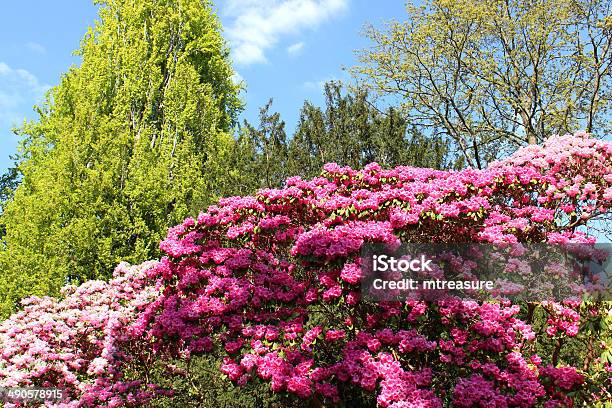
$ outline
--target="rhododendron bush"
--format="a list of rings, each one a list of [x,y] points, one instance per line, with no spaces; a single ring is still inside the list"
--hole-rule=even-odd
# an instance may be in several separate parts
[[[0,387],[13,387],[31,385],[60,388],[66,391],[65,396],[74,402],[69,406],[76,406],[76,400],[90,407],[104,400],[116,405],[121,400],[115,395],[128,394],[132,400],[145,401],[159,391],[155,386],[148,388],[140,380],[124,381],[122,370],[126,360],[139,360],[144,364],[151,357],[143,344],[132,342],[125,330],[133,321],[139,310],[143,310],[158,294],[158,288],[145,276],[144,271],[154,266],[156,262],[146,262],[140,266],[119,265],[114,272],[114,277],[110,282],[89,281],[78,287],[68,286],[62,289],[65,297],[61,300],[33,297],[23,301],[24,308],[0,325]]]
[[[364,245],[409,242],[456,243],[595,243],[580,227],[592,219],[607,214],[612,206],[612,144],[579,134],[549,139],[545,146],[529,146],[484,170],[442,171],[406,167],[384,170],[374,163],[358,171],[328,163],[320,177],[310,180],[289,178],[284,189],[259,191],[256,196],[224,198],[205,212],[171,229],[160,247],[165,255],[160,261],[125,270],[109,283],[89,282],[67,294],[63,300],[35,299],[0,326],[0,386],[33,385],[59,385],[70,390],[66,406],[134,406],[171,391],[150,383],[145,368],[155,360],[187,360],[206,353],[218,358],[219,373],[240,387],[263,381],[290,406],[475,407],[562,407],[608,401],[611,383],[609,309],[608,303],[587,303],[574,299],[516,304],[506,301],[484,302],[449,297],[433,302],[416,301],[376,302],[362,297],[360,253]]]

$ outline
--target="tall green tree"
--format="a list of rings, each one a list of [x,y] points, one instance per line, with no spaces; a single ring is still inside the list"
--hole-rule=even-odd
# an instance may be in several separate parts
[[[406,21],[390,22],[383,30],[369,26],[365,32],[373,45],[357,53],[361,63],[352,70],[356,77],[380,95],[400,99],[407,119],[424,133],[451,137],[468,164],[473,167],[483,167],[491,156],[528,143],[539,143],[554,134],[562,134],[580,129],[603,135],[610,131],[609,112],[611,106],[612,22],[610,17],[612,3],[605,0],[427,0],[418,4],[408,3]]]
[[[284,121],[280,118],[280,114],[272,111],[272,100],[260,109],[259,124],[255,126],[244,120],[232,157],[234,194],[250,194],[260,188],[280,187],[287,176],[296,175],[308,178],[320,175],[324,163],[333,162],[358,168],[372,162],[377,162],[385,167],[408,165],[423,167],[445,168],[456,164],[449,149],[450,141],[426,137],[408,124],[397,109],[390,108],[382,112],[369,102],[367,92],[362,89],[346,89],[341,83],[331,81],[324,86],[325,106],[319,108],[306,100],[299,114],[299,122],[292,136],[287,138]]]
[[[233,140],[230,131],[241,108],[237,85],[230,80],[233,73],[226,45],[220,33],[220,24],[210,2],[202,0],[100,0],[99,19],[83,38],[79,52],[82,62],[63,75],[59,84],[50,91],[44,104],[39,109],[39,119],[23,127],[18,170],[22,176],[13,198],[5,207],[0,222],[6,226],[5,247],[0,253],[0,313],[10,311],[23,295],[55,294],[65,282],[108,277],[119,260],[138,262],[158,256],[158,241],[165,235],[165,230],[229,190],[227,175]]]
[[[338,81],[325,84],[324,90],[326,103],[324,109],[305,102],[301,111],[298,125],[289,145],[288,173],[312,177],[319,174],[323,165],[329,161],[358,168],[372,162],[377,162],[385,167],[408,165],[421,167],[445,168],[453,165],[448,140],[428,138],[409,125],[399,110],[390,107],[384,111],[379,110],[369,100],[367,90],[358,88],[347,91]]]
[[[272,98],[259,110],[259,124],[256,126],[245,120],[237,138],[235,146],[233,166],[237,181],[235,185],[235,194],[249,194],[257,189],[278,187],[289,175],[287,166],[288,156],[288,143],[285,128],[285,123],[278,112],[271,112]]]

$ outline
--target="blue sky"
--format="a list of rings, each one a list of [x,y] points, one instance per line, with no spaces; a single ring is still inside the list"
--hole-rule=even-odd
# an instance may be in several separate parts
[[[237,76],[245,81],[247,89],[243,96],[247,106],[243,117],[256,122],[258,110],[270,97],[274,98],[274,108],[287,123],[288,133],[292,133],[298,118],[299,110],[305,99],[317,104],[323,104],[321,86],[327,79],[346,80],[350,78],[341,68],[355,64],[354,50],[367,46],[367,41],[359,33],[367,22],[379,25],[388,19],[403,19],[405,2],[401,0],[387,0],[379,2],[368,0],[224,0],[215,3],[224,28],[224,35],[230,44]],[[12,163],[8,156],[15,152],[18,138],[11,133],[12,126],[20,123],[26,118],[36,118],[31,106],[41,101],[47,88],[57,84],[62,73],[80,60],[72,55],[86,30],[96,19],[96,7],[88,0],[22,0],[3,4],[0,20],[0,173]]]

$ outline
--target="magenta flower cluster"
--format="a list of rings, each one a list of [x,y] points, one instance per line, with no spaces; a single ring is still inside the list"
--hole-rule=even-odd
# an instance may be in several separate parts
[[[0,385],[57,384],[72,389],[70,406],[88,405],[89,401],[104,401],[108,406],[137,405],[161,389],[138,381],[124,382],[123,367],[153,356],[184,358],[211,352],[222,355],[219,372],[241,387],[255,378],[269,382],[272,391],[317,405],[340,403],[350,405],[358,396],[369,395],[382,407],[492,406],[497,407],[571,406],[573,394],[586,383],[578,367],[554,366],[550,356],[539,356],[529,351],[536,334],[528,323],[519,318],[520,307],[509,302],[481,303],[448,297],[437,301],[373,302],[361,297],[360,251],[365,244],[380,243],[398,247],[402,242],[591,243],[595,240],[576,228],[612,208],[612,144],[578,134],[551,138],[544,146],[529,146],[484,170],[444,171],[407,167],[386,170],[374,163],[358,170],[327,163],[321,176],[311,180],[289,177],[284,188],[260,190],[254,197],[226,197],[198,216],[172,228],[160,246],[165,255],[157,264],[146,264],[110,282],[88,282],[62,300],[38,299],[0,326]],[[544,304],[549,313],[546,336],[575,336],[580,326],[579,303]]]

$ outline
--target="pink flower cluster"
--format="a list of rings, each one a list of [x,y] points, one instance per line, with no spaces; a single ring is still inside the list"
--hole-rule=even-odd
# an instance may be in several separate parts
[[[144,383],[140,379],[130,380],[124,378],[122,370],[127,361],[134,355],[143,355],[143,351],[133,344],[125,330],[134,320],[138,313],[156,297],[159,291],[145,276],[145,272],[155,266],[156,262],[146,262],[138,266],[119,264],[114,273],[114,278],[109,282],[89,281],[78,287],[69,286],[64,288],[64,298],[60,300],[34,297],[23,300],[24,309],[0,324],[0,387],[58,387],[64,390],[65,401],[46,405],[61,407],[96,406],[104,405],[110,407],[135,406],[148,400],[162,390]],[[9,408],[14,405],[6,402],[3,407]]]
[[[231,197],[172,230],[162,247],[168,255],[150,275],[164,280],[166,287],[163,298],[148,310],[146,327],[162,349],[179,343],[190,352],[200,350],[192,339],[205,337],[228,353],[221,370],[240,385],[256,376],[269,381],[274,392],[289,392],[301,398],[344,399],[351,387],[375,393],[380,406],[440,406],[444,384],[457,384],[451,396],[456,406],[473,406],[491,401],[498,406],[533,406],[549,398],[536,365],[527,363],[520,351],[536,336],[529,325],[517,318],[518,306],[471,302],[447,299],[429,305],[422,302],[374,303],[362,299],[359,293],[362,276],[358,255],[366,242],[396,246],[402,242],[514,242],[589,243],[594,241],[575,228],[591,218],[609,211],[612,203],[606,193],[612,173],[612,145],[580,134],[553,138],[544,147],[530,146],[485,170],[451,172],[405,167],[385,170],[373,163],[360,170],[326,164],[322,177],[307,180],[291,177],[283,190],[262,190],[254,197]],[[572,308],[555,305],[560,314],[552,316],[548,324],[568,336],[574,336],[580,322]],[[473,373],[456,381],[463,368]],[[423,321],[439,321],[434,330]],[[432,385],[431,376],[436,376],[436,386]]]
[[[580,322],[580,315],[578,311],[580,305],[579,301],[566,300],[562,304],[554,302],[543,302],[542,304],[548,315],[546,332],[550,337],[560,334],[573,337],[578,333]]]
[[[288,178],[285,188],[261,190],[254,197],[229,197],[170,230],[160,247],[165,255],[156,265],[146,264],[121,281],[87,283],[62,301],[38,300],[0,326],[0,384],[56,384],[70,387],[73,404],[101,401],[113,407],[148,399],[147,384],[124,382],[125,366],[152,356],[184,358],[210,352],[221,355],[220,372],[240,386],[256,378],[269,382],[272,391],[321,404],[346,404],[368,395],[382,407],[440,407],[451,402],[455,406],[529,407],[571,400],[570,393],[584,385],[584,378],[563,368],[539,368],[543,360],[550,366],[550,356],[535,356],[530,347],[536,335],[531,326],[519,318],[520,308],[507,302],[481,303],[448,297],[437,301],[374,302],[360,296],[361,274],[359,255],[365,244],[384,244],[394,248],[403,242],[564,243],[570,242],[593,243],[577,227],[612,208],[612,144],[579,135],[551,138],[544,147],[530,146],[485,170],[444,171],[406,167],[385,170],[373,162],[360,171],[328,163],[321,176],[308,181],[297,177]],[[550,325],[558,336],[574,336],[579,324],[571,305],[549,304]],[[64,360],[40,370],[37,363]],[[57,370],[45,378],[45,370]]]

